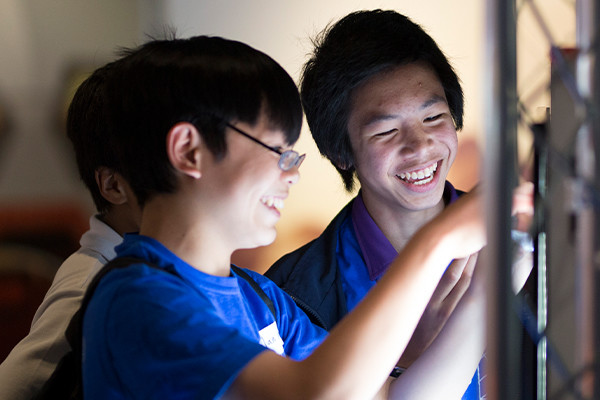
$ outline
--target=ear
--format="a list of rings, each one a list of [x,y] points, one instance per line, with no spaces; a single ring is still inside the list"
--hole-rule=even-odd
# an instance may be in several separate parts
[[[126,181],[121,175],[110,168],[106,167],[98,167],[95,172],[95,179],[101,195],[108,201],[113,204],[117,205],[126,203],[128,199],[126,188]]]
[[[186,122],[180,122],[172,127],[167,136],[167,154],[170,162],[175,169],[195,179],[201,178],[201,148],[202,138],[199,132],[193,124]]]

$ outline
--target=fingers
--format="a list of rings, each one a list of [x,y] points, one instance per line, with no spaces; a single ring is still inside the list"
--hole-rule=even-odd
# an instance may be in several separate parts
[[[465,293],[469,288],[474,269],[476,256],[455,260],[451,263],[440,281],[417,326],[411,339],[399,361],[399,365],[406,367],[410,366],[435,339],[444,326]]]
[[[487,265],[485,262],[485,257],[478,257],[478,254],[474,254],[469,261],[473,263],[474,269],[472,278],[471,283],[469,287],[469,292],[474,295],[481,295],[485,296],[485,292],[487,276]]]
[[[432,294],[432,299],[437,299],[442,302],[450,293],[453,289],[460,281],[461,279],[465,280],[465,274],[463,274],[468,258],[462,258],[453,260],[444,273],[433,295]],[[468,276],[468,280],[470,280],[470,276]]]
[[[461,275],[454,286],[452,286],[443,300],[443,307],[447,309],[448,313],[452,312],[462,297],[469,287],[471,283],[476,263],[477,255],[473,255],[469,257],[461,259],[461,263],[463,266]]]

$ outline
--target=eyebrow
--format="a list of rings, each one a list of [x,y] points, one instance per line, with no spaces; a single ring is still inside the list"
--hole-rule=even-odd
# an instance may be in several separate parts
[[[387,121],[392,120],[398,118],[400,114],[395,113],[393,114],[375,114],[375,113],[368,116],[368,117],[362,125],[364,127],[383,121]],[[424,110],[436,104],[442,103],[447,104],[446,99],[442,96],[435,94],[425,101],[419,106],[419,110]]]
[[[433,95],[431,98],[426,101],[420,106],[420,110],[423,110],[433,105],[441,102],[442,103],[447,103],[446,99],[443,97],[439,95]]]

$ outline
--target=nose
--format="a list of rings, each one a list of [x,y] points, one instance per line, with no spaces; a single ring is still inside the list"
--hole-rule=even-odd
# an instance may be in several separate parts
[[[403,135],[401,150],[404,154],[417,154],[422,151],[431,146],[433,142],[431,136],[420,127],[410,127],[405,130],[406,133]]]
[[[298,183],[300,177],[299,170],[298,166],[293,166],[290,170],[286,171],[282,171],[282,175],[283,174],[286,181],[290,186],[295,184]]]

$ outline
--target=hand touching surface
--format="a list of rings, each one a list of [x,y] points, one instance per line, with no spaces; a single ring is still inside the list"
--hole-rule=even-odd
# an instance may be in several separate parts
[[[440,332],[470,284],[474,269],[476,256],[467,258],[457,259],[450,264],[441,279],[427,306],[407,347],[399,361],[398,366],[406,368],[426,350]]]

